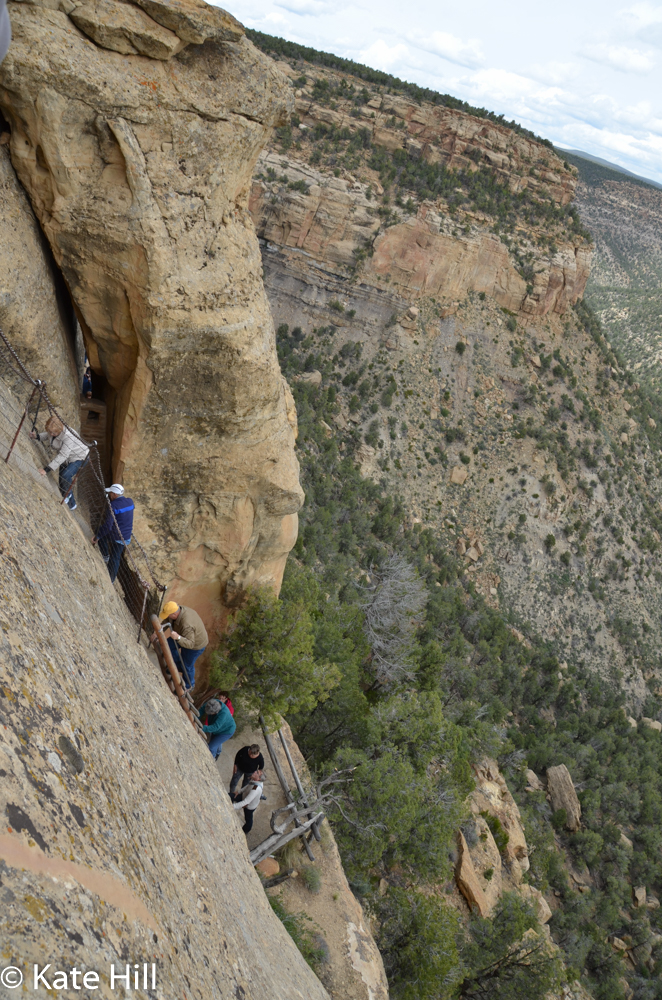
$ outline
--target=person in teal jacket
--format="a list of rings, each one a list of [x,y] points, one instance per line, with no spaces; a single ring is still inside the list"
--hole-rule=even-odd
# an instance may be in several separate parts
[[[236,724],[232,715],[226,705],[216,699],[211,699],[200,708],[200,719],[203,725],[203,729],[210,737],[208,745],[211,753],[216,761],[222,750],[222,745],[234,735],[236,728]]]

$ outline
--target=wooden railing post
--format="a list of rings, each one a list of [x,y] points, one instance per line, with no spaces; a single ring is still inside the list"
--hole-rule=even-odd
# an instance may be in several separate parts
[[[290,790],[289,785],[286,780],[279,761],[276,754],[271,738],[268,732],[264,718],[261,714],[259,719],[267,747],[275,770],[288,803],[294,803],[294,798]],[[304,846],[309,859],[314,862],[315,859],[309,845],[304,837]],[[298,819],[295,821],[297,828],[302,825]]]

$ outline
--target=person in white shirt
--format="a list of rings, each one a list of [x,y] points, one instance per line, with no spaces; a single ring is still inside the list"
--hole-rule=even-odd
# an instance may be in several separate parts
[[[233,806],[236,811],[243,808],[245,821],[242,828],[244,833],[248,834],[252,828],[253,824],[254,813],[258,806],[262,797],[264,780],[264,774],[263,770],[256,770],[253,774],[250,783],[246,784],[233,798]]]
[[[51,415],[45,425],[45,432],[39,433],[32,431],[30,436],[41,441],[57,453],[48,465],[38,471],[44,476],[50,472],[59,471],[59,486],[60,492],[70,510],[76,510],[76,504],[72,489],[72,482],[89,455],[89,448],[54,415]]]

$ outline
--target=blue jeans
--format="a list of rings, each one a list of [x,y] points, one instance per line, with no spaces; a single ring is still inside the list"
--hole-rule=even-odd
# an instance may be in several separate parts
[[[210,751],[216,760],[222,751],[222,744],[233,737],[234,733],[228,734],[213,734],[210,738],[208,746]]]
[[[75,501],[71,487],[71,482],[83,464],[83,460],[77,460],[59,468],[59,487],[61,495],[66,498],[67,505],[71,510],[75,505]]]
[[[99,549],[107,563],[108,571],[110,576],[111,582],[114,582],[117,576],[125,543],[116,541],[106,537],[98,540],[98,545]]]
[[[168,638],[168,643],[176,666],[184,676],[184,681],[187,688],[192,688],[195,683],[195,663],[197,659],[204,651],[206,647],[196,650],[179,647],[174,639]]]

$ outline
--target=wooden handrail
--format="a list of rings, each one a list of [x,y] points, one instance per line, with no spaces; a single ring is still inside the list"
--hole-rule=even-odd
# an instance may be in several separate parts
[[[206,741],[206,737],[202,729],[198,718],[193,715],[186,694],[182,685],[181,676],[176,666],[160,621],[157,615],[153,614],[150,619],[156,635],[156,641],[153,645],[160,662],[162,658],[175,686],[175,694],[191,723]]]

